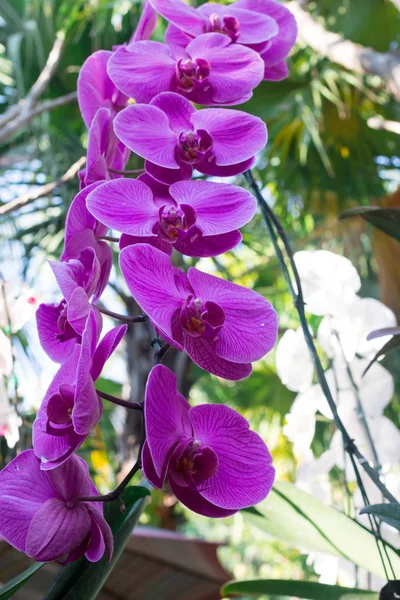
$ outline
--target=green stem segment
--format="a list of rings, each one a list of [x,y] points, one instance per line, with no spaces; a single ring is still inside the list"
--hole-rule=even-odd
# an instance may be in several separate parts
[[[102,398],[115,404],[129,409],[138,410],[142,411],[143,410],[143,406],[141,403],[137,402],[133,402],[125,401],[109,394],[96,390],[97,394]]]
[[[118,320],[128,323],[137,323],[146,322],[148,318],[145,314],[134,316],[130,316],[124,315],[111,311],[100,306],[96,304],[96,308],[103,314],[111,317]]]
[[[312,335],[309,329],[304,307],[305,306],[300,277],[294,259],[293,251],[285,231],[280,222],[262,195],[252,173],[249,169],[244,175],[250,187],[253,191],[257,199],[270,235],[279,262],[298,313],[304,336],[316,370],[318,380],[333,415],[336,424],[342,435],[345,448],[349,455],[357,458],[360,465],[373,481],[385,498],[391,502],[398,503],[397,499],[392,495],[381,480],[379,474],[362,454],[348,433],[338,413],[337,408],[325,376],[324,370],[317,352]],[[286,264],[284,255],[279,244],[279,238],[284,247],[289,262],[297,292],[294,287],[292,277]]]

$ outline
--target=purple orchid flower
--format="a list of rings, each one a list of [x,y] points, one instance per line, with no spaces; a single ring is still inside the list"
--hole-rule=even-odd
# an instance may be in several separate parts
[[[40,461],[31,449],[21,453],[0,472],[0,535],[15,548],[37,561],[51,561],[55,560],[64,565],[85,555],[90,562],[100,561],[106,550],[109,561],[113,551],[113,537],[109,526],[103,517],[103,504],[95,502],[79,502],[72,504],[73,499],[80,496],[97,496],[98,492],[90,478],[88,467],[81,457],[73,456],[57,470],[45,472],[40,467]]]
[[[264,63],[264,79],[278,80],[283,79],[288,75],[288,71],[285,59],[293,46],[297,36],[297,25],[292,13],[283,5],[275,0],[239,0],[228,5],[211,3],[206,3],[197,8],[189,6],[181,0],[151,0],[154,7],[163,17],[169,21],[165,37],[166,43],[179,46],[185,48],[191,40],[206,32],[217,32],[225,34],[231,41],[251,48],[259,53]]]
[[[144,0],[142,7],[141,15],[138,22],[137,26],[130,40],[130,43],[144,40],[148,40],[151,36],[156,26],[157,22],[157,14],[149,1],[150,0]]]
[[[83,442],[100,419],[102,410],[102,403],[95,389],[94,384],[100,374],[105,363],[119,344],[127,329],[126,324],[116,327],[107,333],[98,345],[99,328],[95,313],[92,308],[83,333],[81,344],[76,345],[70,357],[60,368],[47,391],[33,426],[33,444],[36,455],[42,460],[42,469],[47,470],[53,469],[64,463]]]
[[[272,488],[275,472],[269,450],[259,435],[249,429],[249,424],[240,414],[225,405],[207,404],[191,407],[187,401],[177,390],[177,382],[175,374],[161,364],[152,369],[147,382],[144,405],[147,439],[142,453],[143,472],[153,487],[162,488],[166,477],[175,496],[185,505],[193,511],[208,517],[225,517],[263,501]]]
[[[265,124],[258,118],[238,110],[218,108],[196,110],[188,100],[174,93],[167,92],[160,94],[147,105],[131,105],[119,113],[114,121],[115,132],[120,140],[135,153],[146,159],[145,169],[151,176],[162,183],[170,184],[183,179],[190,179],[194,167],[205,175],[228,176],[242,173],[254,164],[255,154],[263,149],[267,141],[267,132]]]
[[[96,113],[90,126],[88,137],[87,159],[85,168],[79,172],[79,177],[82,189],[91,184],[100,181],[121,177],[121,175],[113,173],[112,170],[123,170],[129,158],[130,151],[116,136],[113,129],[113,119],[112,112],[106,108],[100,108]]]
[[[173,267],[167,255],[148,244],[137,244],[123,249],[120,254],[121,271],[132,295],[165,339],[175,347],[181,350],[185,349],[194,362],[207,371],[229,380],[240,380],[250,375],[252,368],[251,363],[263,357],[275,345],[277,334],[277,315],[268,301],[256,292],[192,268],[188,272],[187,276],[177,268]]]
[[[65,241],[64,250],[60,260],[67,261],[74,258],[80,258],[81,253],[87,248],[93,248],[95,252],[100,265],[100,273],[97,287],[94,293],[93,301],[96,302],[100,297],[108,282],[110,272],[112,265],[112,251],[109,245],[104,241],[97,239],[106,235],[108,231],[108,227],[96,220],[89,212],[86,207],[86,198],[96,187],[101,182],[98,182],[87,187],[79,193],[77,195],[72,202],[67,215],[65,229]]]
[[[42,347],[49,357],[55,362],[62,363],[66,361],[72,353],[76,343],[80,343],[92,305],[90,301],[98,287],[100,272],[100,265],[94,249],[89,247],[82,251],[78,259],[71,259],[65,262],[48,261],[51,267],[64,298],[59,304],[40,304],[36,312],[36,316],[39,339]],[[101,329],[101,316],[97,309],[93,308],[94,313]]]
[[[120,110],[126,106],[128,99],[115,85],[107,74],[107,64],[113,53],[112,51],[99,50],[89,56],[80,69],[77,85],[78,95],[78,102],[82,117],[88,129],[89,129],[94,118],[99,108],[109,108],[113,116]]]
[[[137,179],[125,179],[108,182],[94,189],[87,199],[87,207],[95,217],[110,227],[126,234],[121,242],[122,247],[135,243],[148,243],[171,255],[173,248],[182,253],[191,256],[215,256],[229,250],[241,241],[241,234],[237,229],[251,220],[256,210],[256,201],[250,193],[234,185],[204,181],[184,181],[175,183],[168,187],[157,182],[145,173]]]
[[[110,77],[121,91],[134,98],[137,103],[148,103],[159,93],[170,91],[178,93],[198,104],[207,105],[230,105],[243,103],[252,96],[252,91],[262,81],[264,73],[264,65],[258,53],[244,46],[233,44],[227,36],[220,34],[204,34],[191,41],[184,49],[178,46],[171,46],[153,41],[143,41],[120,47],[109,60],[108,71]]]

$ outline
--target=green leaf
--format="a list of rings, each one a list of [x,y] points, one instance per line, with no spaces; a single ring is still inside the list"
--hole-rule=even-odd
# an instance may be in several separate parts
[[[84,557],[78,561],[64,567],[55,580],[44,600],[94,600],[101,589],[118,560],[136,525],[145,507],[150,488],[143,486],[133,486],[126,489],[122,496],[126,509],[126,513],[121,513],[119,501],[114,501],[106,508],[114,538],[114,552],[109,564],[104,556],[98,563],[91,563]]]
[[[270,536],[296,547],[312,552],[323,552],[344,558],[383,578],[385,575],[376,545],[376,541],[372,533],[353,520],[337,510],[324,504],[312,496],[300,490],[288,482],[277,482],[267,500],[257,506],[257,510],[262,513],[262,517],[243,510],[246,519]],[[395,572],[400,571],[400,557],[389,544],[385,544]]]
[[[17,590],[24,586],[27,581],[38,571],[42,568],[45,563],[39,563],[35,563],[25,570],[25,571],[18,575],[9,582],[0,588],[0,600],[7,600],[13,597]]]
[[[343,219],[355,216],[360,216],[377,228],[381,230],[398,241],[400,241],[400,209],[392,208],[379,208],[368,206],[363,207],[358,207],[350,209],[342,213],[339,218]]]
[[[373,364],[382,356],[384,356],[397,349],[400,349],[400,335],[397,335],[392,338],[376,353],[374,357],[368,365],[363,374],[363,377]]]
[[[360,512],[360,514],[372,514],[378,517],[383,521],[388,524],[400,531],[400,504],[394,503],[386,503],[384,504],[377,504],[368,506],[364,508]]]
[[[253,595],[258,596],[262,594],[277,596],[303,598],[309,600],[378,600],[378,593],[354,588],[349,588],[332,585],[328,585],[315,582],[284,580],[261,580],[235,581],[229,582],[222,587],[221,592],[222,596],[239,595]]]

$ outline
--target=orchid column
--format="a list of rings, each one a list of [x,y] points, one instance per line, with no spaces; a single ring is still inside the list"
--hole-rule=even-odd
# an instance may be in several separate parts
[[[234,185],[204,180],[198,175],[223,177],[241,174],[251,167],[268,140],[264,122],[242,111],[225,107],[244,103],[263,79],[283,79],[287,74],[286,57],[296,38],[296,25],[289,11],[274,0],[241,0],[228,6],[207,3],[195,10],[179,0],[145,1],[142,17],[130,42],[112,51],[97,51],[83,64],[78,81],[79,106],[88,131],[87,166],[79,175],[81,190],[73,200],[67,217],[64,250],[59,263],[50,263],[61,292],[60,303],[40,306],[37,312],[38,333],[45,353],[61,366],[45,396],[34,425],[33,449],[21,454],[0,473],[0,533],[8,542],[37,560],[71,562],[85,554],[89,561],[98,561],[105,551],[112,553],[112,535],[103,515],[101,502],[116,500],[140,467],[151,485],[161,488],[166,479],[179,500],[193,511],[211,517],[224,517],[262,501],[268,494],[275,479],[271,456],[263,440],[250,429],[245,419],[227,406],[208,404],[192,408],[178,390],[174,373],[158,363],[149,374],[144,398],[137,405],[99,393],[95,386],[104,365],[126,333],[126,323],[115,327],[101,338],[103,309],[98,303],[109,279],[113,255],[107,230],[119,231],[120,269],[128,289],[145,314],[129,318],[110,312],[117,320],[150,323],[162,344],[155,361],[160,363],[169,346],[186,353],[202,369],[230,381],[250,376],[253,364],[273,348],[277,335],[277,314],[267,300],[257,293],[194,268],[180,270],[171,264],[172,252],[192,257],[214,257],[235,247],[241,242],[240,228],[251,220],[257,207],[252,194]],[[100,497],[89,478],[86,465],[75,453],[101,418],[103,398],[145,413],[145,427],[140,456],[129,474],[115,491]],[[149,40],[157,20],[156,11],[169,21],[165,44]],[[135,180],[127,166],[132,152],[144,160],[144,172]]]

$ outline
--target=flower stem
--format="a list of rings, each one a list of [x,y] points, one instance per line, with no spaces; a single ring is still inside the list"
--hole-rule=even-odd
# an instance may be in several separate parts
[[[115,404],[129,409],[138,410],[142,411],[143,410],[143,406],[141,403],[137,402],[133,402],[125,401],[114,396],[98,390],[96,389],[97,394],[102,398]]]
[[[117,237],[109,236],[98,236],[97,235],[96,240],[105,241],[116,242],[116,243],[120,241],[121,240]]]
[[[154,359],[155,364],[160,364],[162,361],[164,357],[171,347],[169,343],[163,343],[160,348],[155,354]]]
[[[100,306],[96,304],[96,308],[103,314],[124,322],[129,323],[135,323],[146,322],[148,318],[145,314],[134,316],[130,316],[124,315],[111,311]]]
[[[381,467],[376,448],[372,436],[361,400],[359,388],[355,381],[350,365],[346,357],[338,332],[334,330],[334,334],[338,341],[346,368],[347,373],[352,387],[354,391],[354,395],[356,400],[357,412],[357,416],[365,432],[373,457],[375,469],[379,472]]]
[[[391,502],[398,503],[397,499],[391,494],[381,480],[379,474],[362,454],[348,433],[338,413],[337,408],[325,376],[324,370],[317,352],[312,335],[309,329],[304,307],[305,306],[300,278],[294,259],[293,252],[285,231],[280,222],[262,195],[252,173],[249,169],[244,175],[249,185],[255,194],[271,237],[274,248],[298,313],[304,336],[316,370],[318,380],[334,417],[335,422],[342,435],[345,448],[350,455],[356,457],[360,465],[370,477],[386,499]],[[291,276],[278,240],[278,235],[282,242],[290,265],[297,291],[295,291]]]
[[[108,170],[110,173],[122,175],[126,176],[128,175],[141,174],[145,172],[145,169],[125,170],[118,170],[109,168]]]

